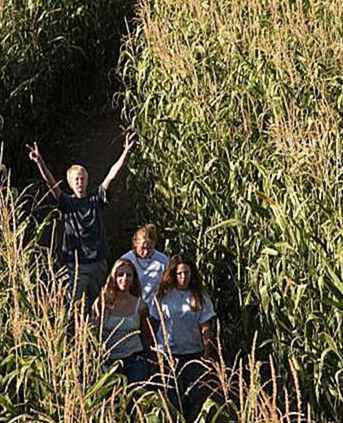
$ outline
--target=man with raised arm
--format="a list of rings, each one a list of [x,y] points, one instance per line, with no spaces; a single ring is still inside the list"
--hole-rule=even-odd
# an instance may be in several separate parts
[[[88,173],[85,167],[80,165],[72,165],[67,171],[67,181],[72,191],[72,195],[64,193],[46,164],[35,142],[32,146],[27,145],[30,159],[36,163],[42,177],[53,193],[63,217],[64,226],[62,248],[62,262],[67,265],[69,277],[68,289],[71,300],[79,300],[85,295],[86,312],[89,313],[92,306],[99,293],[107,274],[106,249],[103,213],[103,208],[107,201],[106,195],[109,185],[116,177],[125,164],[129,153],[134,143],[130,137],[126,137],[124,149],[118,160],[111,168],[104,180],[93,194],[87,194],[88,178]]]

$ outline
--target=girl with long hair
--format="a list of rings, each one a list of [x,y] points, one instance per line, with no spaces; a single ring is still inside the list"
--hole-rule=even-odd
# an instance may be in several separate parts
[[[168,390],[168,397],[175,407],[182,409],[187,420],[191,422],[203,399],[204,390],[200,386],[200,380],[204,372],[204,368],[201,363],[201,358],[209,358],[211,345],[211,322],[215,316],[212,301],[203,289],[197,269],[193,261],[181,255],[176,255],[171,258],[165,271],[158,289],[154,305],[151,309],[151,317],[155,320],[155,324],[158,328],[156,336],[158,349],[168,356],[168,361],[176,362],[176,369],[177,379],[174,388]]]
[[[106,366],[110,366],[114,361],[120,359],[123,363],[123,367],[122,372],[128,377],[128,383],[142,381],[148,376],[147,364],[144,358],[143,353],[145,346],[151,344],[151,336],[148,321],[149,316],[147,306],[142,299],[140,285],[135,267],[129,260],[119,259],[115,263],[103,289],[100,296],[94,305],[93,310],[93,320],[99,328],[101,338],[105,345],[108,355]]]

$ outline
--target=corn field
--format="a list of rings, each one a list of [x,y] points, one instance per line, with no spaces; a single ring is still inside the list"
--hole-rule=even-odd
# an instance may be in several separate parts
[[[83,0],[0,0],[0,113],[5,121],[3,135],[6,145],[5,152],[6,160],[13,168],[14,172],[13,176],[18,184],[25,186],[23,180],[31,177],[31,170],[26,164],[26,152],[24,146],[37,141],[54,155],[60,155],[62,149],[67,156],[71,135],[80,115],[91,115],[106,107],[104,103],[111,103],[112,92],[117,84],[112,76],[114,72],[113,59],[119,52],[120,38],[125,26],[125,16],[132,16],[133,0]]]
[[[140,154],[135,154],[131,187],[137,198],[139,220],[156,222],[163,232],[168,252],[187,251],[195,254],[207,286],[216,304],[228,355],[251,350],[253,334],[258,329],[257,350],[261,357],[273,354],[281,387],[288,386],[291,377],[289,361],[299,374],[300,391],[313,410],[316,422],[338,422],[343,414],[343,332],[342,328],[343,290],[342,140],[343,136],[343,6],[341,1],[209,0],[154,0],[140,3],[135,29],[128,36],[122,50],[118,71],[124,87],[120,96],[123,117],[140,137]]]
[[[89,321],[84,319],[77,306],[70,308],[66,301],[66,272],[62,269],[58,270],[49,248],[40,247],[38,241],[46,225],[55,225],[51,215],[41,224],[37,224],[27,209],[28,203],[38,206],[39,200],[33,202],[26,191],[19,194],[10,186],[10,176],[0,194],[0,223],[1,227],[0,244],[1,251],[0,266],[0,422],[63,422],[67,423],[114,422],[123,423],[133,421],[151,423],[185,423],[184,417],[167,402],[165,393],[168,384],[156,385],[151,379],[141,383],[128,385],[126,378],[119,373],[120,362],[105,371],[106,353]],[[261,362],[256,357],[254,345],[247,364],[240,359],[230,369],[224,362],[218,337],[219,359],[214,362],[207,362],[206,374],[208,397],[196,418],[196,423],[211,422],[272,423],[291,422],[312,422],[310,405],[303,402],[299,387],[298,372],[293,363],[289,362],[292,378],[288,388],[279,388],[273,360],[270,356],[269,362]],[[261,369],[265,365],[271,369],[271,377],[267,384],[261,378]],[[72,318],[74,329],[74,336],[68,329]],[[280,398],[284,399],[284,406],[280,407]],[[297,402],[291,400],[294,394]]]
[[[208,397],[195,422],[283,423],[304,422],[322,423],[340,422],[343,411],[343,224],[342,207],[343,59],[343,6],[340,0],[190,0],[152,0],[137,3],[135,23],[122,46],[118,70],[123,90],[114,98],[128,126],[139,134],[139,144],[132,161],[130,187],[136,200],[138,224],[152,221],[159,225],[169,253],[183,251],[193,253],[218,312],[220,327],[217,337],[219,360],[208,363]],[[165,386],[154,387],[148,382],[130,387],[116,367],[104,372],[105,353],[91,325],[66,305],[66,275],[53,259],[54,245],[43,249],[38,243],[47,226],[55,232],[54,214],[37,223],[34,217],[43,200],[32,196],[30,188],[19,194],[11,185],[11,172],[0,190],[0,422],[129,422],[184,422],[184,418],[166,401]],[[25,168],[23,144],[44,140],[57,150],[67,143],[59,129],[73,125],[73,109],[99,106],[97,95],[107,89],[93,78],[93,73],[111,80],[113,71],[105,56],[118,41],[118,22],[133,2],[114,1],[42,0],[22,1],[0,0],[0,134],[6,143],[5,154],[19,171]],[[77,334],[71,338],[67,327],[72,317]]]

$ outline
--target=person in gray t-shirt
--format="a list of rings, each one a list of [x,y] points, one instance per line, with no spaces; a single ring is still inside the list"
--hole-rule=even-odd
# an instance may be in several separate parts
[[[200,388],[199,381],[204,373],[204,369],[199,360],[203,358],[209,358],[212,343],[210,327],[210,322],[215,316],[212,301],[202,288],[200,280],[195,264],[190,260],[180,255],[176,255],[171,258],[162,277],[153,306],[150,310],[150,316],[155,322],[154,326],[157,327],[157,349],[164,353],[169,363],[175,360],[177,364],[176,371],[178,389],[168,389],[168,395],[170,400],[176,408],[183,409],[187,421],[192,421],[204,398],[204,389]]]
[[[36,163],[42,177],[58,202],[58,206],[61,211],[64,224],[62,254],[62,262],[67,265],[69,276],[69,293],[72,300],[79,300],[85,294],[86,306],[86,312],[89,313],[93,303],[97,297],[105,280],[107,272],[106,254],[103,215],[103,208],[106,203],[106,193],[110,184],[116,177],[124,165],[134,142],[130,137],[126,137],[124,149],[120,157],[112,167],[95,193],[89,195],[87,191],[88,183],[88,172],[84,166],[72,165],[67,172],[67,180],[73,195],[63,193],[55,178],[48,168],[35,142],[33,146],[28,146],[30,159]]]

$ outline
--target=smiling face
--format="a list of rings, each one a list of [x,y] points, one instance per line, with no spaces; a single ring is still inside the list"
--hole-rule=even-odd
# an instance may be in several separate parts
[[[124,264],[117,269],[115,278],[117,287],[118,290],[123,292],[128,291],[129,291],[133,283],[134,277],[134,273],[132,267],[128,265]]]
[[[176,270],[176,285],[178,289],[188,289],[191,278],[191,270],[189,265],[182,263],[177,265]]]
[[[70,187],[77,198],[82,198],[86,196],[87,194],[88,178],[88,174],[85,168],[81,167],[82,166],[78,166],[70,169],[67,174],[67,179]]]

